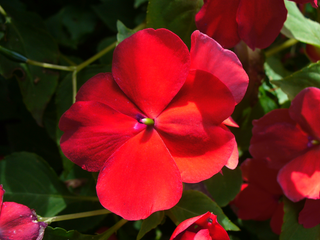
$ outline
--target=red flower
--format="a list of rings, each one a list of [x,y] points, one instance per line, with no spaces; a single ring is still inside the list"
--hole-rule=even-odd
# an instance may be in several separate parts
[[[191,53],[178,36],[165,29],[145,29],[122,41],[114,51],[112,73],[101,73],[88,80],[78,92],[76,103],[62,116],[59,126],[64,133],[61,139],[61,148],[66,156],[84,169],[90,171],[100,171],[97,184],[97,194],[103,206],[126,219],[133,220],[146,218],[153,212],[171,208],[179,201],[182,191],[182,182],[195,183],[208,178],[220,171],[224,165],[234,169],[237,164],[237,148],[234,136],[222,123],[231,124],[229,117],[237,103],[243,98],[248,82],[248,78],[236,56],[199,31],[193,32]]]
[[[320,200],[306,199],[305,203],[304,208],[300,211],[298,221],[299,219],[299,223],[303,225],[304,228],[312,228],[319,224],[320,224]]]
[[[310,61],[315,62],[319,61],[320,59],[320,47],[314,46],[315,45],[306,44],[306,46],[305,51],[310,60]]]
[[[228,240],[230,239],[227,233],[221,225],[217,221],[217,216],[209,212],[205,213],[205,214],[195,217],[186,220],[179,224],[171,236],[170,240]]]
[[[13,202],[3,202],[4,189],[0,184],[0,240],[40,240],[43,238],[45,227],[46,229],[47,224],[43,222],[37,222],[37,216],[34,211],[29,209],[27,206]]]
[[[246,159],[241,165],[242,175],[243,179],[246,183],[243,184],[240,192],[236,197],[232,204],[239,218],[245,220],[253,220],[262,221],[271,219],[270,225],[272,229],[276,234],[280,234],[283,221],[283,204],[280,200],[283,194],[282,190],[277,182],[277,176],[278,170],[269,167],[266,161],[254,159]]]
[[[260,119],[253,122],[253,136],[251,140],[250,152],[254,158],[266,159],[272,168],[280,169],[277,179],[285,194],[289,199],[295,202],[304,199],[302,198],[320,199],[320,162],[318,161],[320,157],[320,126],[319,122],[320,106],[320,89],[311,87],[305,89],[298,94],[292,102],[289,109],[281,109],[272,111]]]
[[[252,49],[259,48],[266,48],[273,42],[278,35],[286,19],[287,11],[285,7],[284,0],[230,0],[226,1],[220,0],[204,0],[204,5],[195,17],[197,28],[201,31],[212,37],[220,43],[224,47],[228,48],[233,47],[242,40]],[[312,3],[314,7],[317,7],[317,0],[293,0],[297,3]]]

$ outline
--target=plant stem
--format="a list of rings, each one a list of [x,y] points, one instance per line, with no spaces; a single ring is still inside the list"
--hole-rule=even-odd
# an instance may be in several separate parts
[[[266,57],[269,57],[275,54],[276,53],[281,51],[285,49],[294,45],[299,42],[298,40],[294,39],[290,39],[280,45],[268,50],[268,51],[265,52]]]
[[[87,60],[76,67],[77,71],[78,72],[88,65],[95,61],[101,57],[114,48],[115,48],[117,42],[115,42],[110,45]]]
[[[53,222],[69,220],[81,218],[87,217],[100,215],[112,213],[108,210],[106,209],[102,209],[100,210],[90,211],[86,212],[71,214],[63,215],[52,217],[38,217],[38,219],[39,221],[49,223],[49,224]]]
[[[104,233],[100,235],[102,236],[98,239],[101,240],[105,240],[107,239],[121,227],[126,223],[128,222],[128,220],[122,219],[119,221],[113,226]]]
[[[38,66],[45,68],[47,68],[59,70],[69,71],[73,71],[77,68],[74,66],[64,66],[52,64],[40,62],[28,59],[27,59],[26,63],[33,65]]]
[[[105,48],[84,62],[77,66],[77,72],[78,72],[88,65],[100,58],[104,55],[110,51],[114,48],[116,47],[117,41],[115,41],[115,42]],[[141,24],[137,26],[137,27],[132,30],[137,31],[138,31],[145,28],[146,24],[145,23],[141,23]]]
[[[72,90],[73,102],[74,104],[76,100],[77,88],[77,70],[75,70],[74,72],[73,70],[72,77]]]

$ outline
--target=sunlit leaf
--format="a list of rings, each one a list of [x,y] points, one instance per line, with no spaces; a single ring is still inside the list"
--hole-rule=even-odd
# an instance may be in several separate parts
[[[304,17],[303,15],[297,6],[295,2],[291,1],[285,0],[285,4],[288,11],[287,19],[281,31],[281,33],[288,37],[288,38],[292,38],[302,42],[307,43],[314,45],[320,46],[320,24]]]

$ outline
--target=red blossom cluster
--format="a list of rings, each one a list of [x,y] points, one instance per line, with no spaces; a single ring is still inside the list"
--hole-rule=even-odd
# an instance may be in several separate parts
[[[280,32],[287,17],[287,10],[284,3],[284,0],[231,0],[225,1],[217,0],[205,0],[201,9],[196,16],[196,24],[198,29],[202,32],[212,37],[220,43],[224,47],[229,48],[233,47],[242,40],[252,49],[259,48],[266,48],[273,42]],[[313,7],[317,7],[317,0],[291,0],[297,3],[312,3]]]
[[[306,228],[314,227],[320,223],[320,163],[318,160],[320,157],[320,127],[319,123],[320,105],[320,89],[311,87],[305,89],[298,94],[292,102],[289,109],[281,109],[275,110],[267,114],[259,120],[254,121],[253,135],[251,141],[250,152],[254,159],[248,159],[242,165],[243,177],[246,182],[243,186],[241,192],[235,199],[234,204],[239,217],[243,219],[265,220],[271,218],[271,226],[274,232],[280,234],[283,214],[281,196],[284,195],[292,201],[297,202],[305,199],[305,205],[299,215],[299,223]]]

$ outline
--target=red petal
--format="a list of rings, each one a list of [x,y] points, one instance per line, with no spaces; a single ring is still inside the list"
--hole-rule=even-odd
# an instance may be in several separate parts
[[[150,118],[154,118],[159,115],[181,88],[185,81],[189,72],[190,60],[189,52],[187,47],[178,36],[165,29],[146,29],[138,32],[120,43],[114,51],[113,58],[112,72],[115,80],[127,96]]]
[[[113,152],[129,139],[146,127],[144,124],[140,124],[134,119],[128,116],[118,112],[104,104],[97,102],[88,101],[86,102],[76,102],[60,119],[59,127],[64,133],[61,139],[60,144],[62,150],[66,157],[87,171],[99,171],[100,169]]]
[[[320,89],[312,87],[305,89],[298,94],[294,99],[291,104],[289,111],[291,118],[297,122],[305,131],[320,141],[320,126],[319,122],[320,104]]]
[[[4,190],[2,184],[0,184],[0,215],[1,213],[2,206],[3,200],[3,196],[5,191]]]
[[[277,181],[278,170],[269,167],[267,162],[263,160],[255,159],[246,159],[241,165],[242,176],[245,181],[256,186],[273,195],[281,195],[284,193],[283,192]]]
[[[183,87],[164,112],[163,114],[167,115],[169,111],[171,115],[178,111],[179,116],[180,112],[189,107],[189,105],[196,107],[198,117],[201,117],[203,122],[212,124],[219,125],[227,118],[231,115],[234,109],[235,105],[234,99],[231,93],[227,87],[221,81],[211,74],[207,72],[200,70],[191,70],[185,83]],[[162,114],[158,117],[163,118]],[[192,118],[190,115],[190,117],[189,122]],[[180,116],[176,117],[180,118]]]
[[[318,200],[306,199],[304,207],[299,214],[299,224],[302,224],[304,228],[312,228],[319,224],[320,224],[320,200]]]
[[[48,224],[37,222],[37,217],[35,213],[26,206],[24,205],[13,202],[4,202],[2,208],[0,219],[0,239],[29,240],[39,240],[43,238],[44,230],[47,225]]]
[[[193,224],[199,219],[200,219],[204,216],[210,216],[210,212],[208,212],[202,215],[187,219],[179,224],[175,230],[174,231],[170,239],[171,240],[175,239],[179,234],[185,231]]]
[[[200,10],[195,16],[196,26],[200,31],[205,33],[219,42],[222,46],[227,48],[234,47],[240,40],[238,33],[238,26],[236,20],[236,15],[238,7],[240,0],[217,1],[213,0],[209,0],[204,2],[204,4]]]
[[[104,207],[128,220],[134,220],[145,219],[154,212],[171,208],[178,202],[181,197],[182,191],[182,184],[179,171],[172,157],[156,131],[150,128],[140,133],[128,141],[110,157],[103,167],[99,175],[97,185],[97,194],[101,203]]]
[[[223,121],[223,125],[224,124],[228,126],[235,127],[239,128],[239,125],[231,118],[233,117],[231,117],[227,118],[227,119]]]
[[[233,170],[234,169],[237,167],[239,160],[239,154],[236,140],[234,139],[236,138],[233,138],[233,142],[234,148],[233,146],[233,151],[226,165],[224,165],[228,168]]]
[[[248,184],[248,186],[241,191],[237,196],[233,202],[237,209],[237,214],[240,219],[247,220],[255,220],[262,221],[271,218],[277,207],[278,203],[279,196],[275,196],[252,184]]]
[[[275,39],[278,35],[286,19],[287,11],[283,0],[261,0],[257,1],[247,0],[241,0],[238,8],[237,17],[237,21],[239,28],[239,33],[240,37],[248,46],[254,50],[256,48],[265,48],[269,46]]]
[[[208,229],[203,229],[198,232],[196,234],[193,239],[194,240],[211,240],[214,238],[211,238],[210,233]],[[191,237],[190,240],[192,240]]]
[[[233,97],[224,84],[210,74],[199,70],[190,74],[186,83],[177,96],[168,107],[155,121],[155,125],[175,160],[180,170],[183,182],[194,183],[209,178],[220,171],[222,167],[226,164],[234,149],[234,138],[233,134],[226,130],[219,126],[214,125],[222,122],[232,112],[234,105]]]
[[[77,101],[96,101],[105,104],[114,109],[122,113],[135,118],[137,114],[141,112],[127,97],[122,91],[114,80],[111,73],[101,73],[96,75],[87,81],[79,90],[76,97]]]
[[[192,35],[191,40],[192,40],[190,53],[191,57],[191,69],[197,69],[206,71],[211,73],[226,85],[232,93],[236,102],[239,103],[242,99],[245,93],[248,86],[249,79],[240,62],[236,55],[232,52],[228,50],[224,49],[216,42],[212,39],[196,30]],[[223,1],[210,1],[218,3]]]
[[[290,118],[288,109],[277,109],[279,110],[274,110],[258,120],[253,121],[253,129],[252,131],[253,135],[251,139],[249,151],[254,158],[259,159],[265,159],[269,161],[270,166],[279,169],[289,161],[307,150],[308,140],[307,134],[301,130],[299,126]]]
[[[291,201],[296,202],[302,200],[303,198],[320,199],[320,146],[312,148],[307,152],[302,155],[297,157],[283,167],[279,172],[278,177],[278,181],[282,188],[285,194]]]
[[[280,203],[279,203],[271,219],[270,224],[271,228],[273,232],[279,235],[281,234],[281,230],[283,222],[284,212],[283,207],[284,209],[284,203],[282,202]]]

